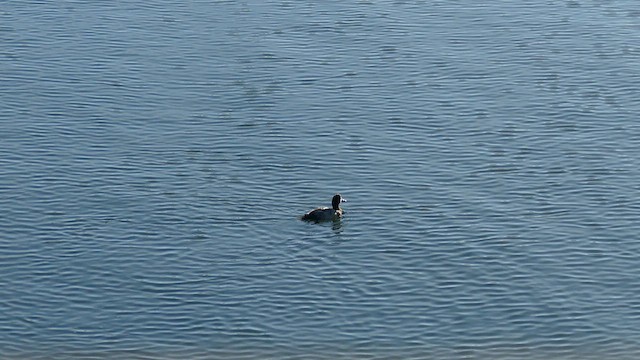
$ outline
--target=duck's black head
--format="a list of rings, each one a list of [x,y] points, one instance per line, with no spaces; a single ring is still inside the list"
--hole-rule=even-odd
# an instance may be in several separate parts
[[[340,204],[341,202],[345,202],[347,201],[343,198],[342,198],[340,194],[337,194],[333,196],[332,201],[332,206],[334,210],[338,210],[340,208]]]

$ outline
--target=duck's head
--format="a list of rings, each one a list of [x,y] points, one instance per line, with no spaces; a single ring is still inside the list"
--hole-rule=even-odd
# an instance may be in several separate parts
[[[346,199],[342,198],[340,194],[337,194],[333,196],[332,201],[332,206],[334,210],[338,210],[340,208],[340,204],[343,202],[346,202]]]

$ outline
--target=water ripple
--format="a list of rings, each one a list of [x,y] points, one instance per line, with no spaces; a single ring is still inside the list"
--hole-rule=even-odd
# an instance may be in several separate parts
[[[406,1],[341,3],[233,2],[174,4],[150,1],[125,5],[87,2],[39,4],[10,3],[0,15],[0,35],[7,48],[0,62],[6,87],[0,88],[2,128],[0,147],[0,202],[5,214],[0,260],[4,272],[0,285],[0,358],[162,359],[353,358],[635,359],[640,349],[637,254],[637,113],[637,12],[626,4],[579,1],[524,5]],[[331,224],[307,224],[296,218],[314,206],[327,206],[335,191],[347,197],[345,219]]]

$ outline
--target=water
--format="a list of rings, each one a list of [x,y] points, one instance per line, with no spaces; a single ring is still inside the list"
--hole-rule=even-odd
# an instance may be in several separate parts
[[[3,223],[0,241],[0,357],[27,359],[178,359],[182,358],[429,359],[636,359],[640,350],[640,268],[637,259],[640,127],[638,123],[640,8],[632,1],[451,2],[437,1],[268,1],[5,2],[0,10],[0,121],[0,205]],[[342,222],[317,225],[300,222],[297,217],[314,206],[327,205],[336,191],[349,199]]]

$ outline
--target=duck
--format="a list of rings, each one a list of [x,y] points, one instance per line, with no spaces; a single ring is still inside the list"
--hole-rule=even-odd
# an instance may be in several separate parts
[[[334,221],[340,219],[345,212],[340,208],[340,204],[347,201],[339,194],[335,194],[332,199],[332,208],[324,207],[320,207],[312,210],[308,212],[301,217],[301,220],[308,221],[319,222]]]

